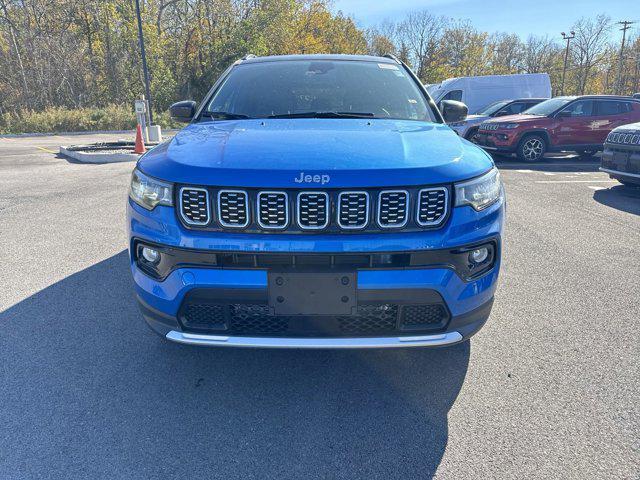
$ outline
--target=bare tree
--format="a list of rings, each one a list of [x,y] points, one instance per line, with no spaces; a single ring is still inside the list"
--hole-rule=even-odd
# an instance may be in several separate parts
[[[575,79],[575,93],[584,94],[587,90],[589,81],[597,67],[601,65],[604,60],[612,24],[610,17],[602,14],[593,19],[582,18],[575,23],[572,28],[576,36],[572,44],[572,57],[574,65],[573,75]]]

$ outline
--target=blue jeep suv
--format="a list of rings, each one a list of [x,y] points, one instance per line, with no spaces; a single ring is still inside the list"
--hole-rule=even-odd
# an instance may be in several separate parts
[[[132,175],[128,208],[131,269],[142,314],[151,328],[169,340],[191,345],[314,348],[349,348],[439,346],[463,342],[480,329],[490,315],[500,264],[505,201],[500,177],[489,154],[460,137],[444,123],[465,119],[465,105],[445,100],[439,110],[411,70],[396,58],[341,55],[297,55],[242,58],[224,72],[198,107],[194,102],[180,102],[170,107],[173,118],[190,123],[172,139],[141,156]]]

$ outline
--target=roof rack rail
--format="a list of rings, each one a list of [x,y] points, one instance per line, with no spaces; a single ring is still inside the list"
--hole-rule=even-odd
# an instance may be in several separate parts
[[[382,56],[385,58],[388,58],[393,60],[399,64],[402,64],[402,62],[393,54],[388,53]]]
[[[249,59],[256,58],[256,55],[252,54],[248,54],[241,58],[241,61],[247,60]]]

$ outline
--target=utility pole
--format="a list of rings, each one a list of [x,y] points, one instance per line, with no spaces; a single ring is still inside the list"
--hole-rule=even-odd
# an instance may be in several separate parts
[[[138,32],[139,42],[141,51],[142,63],[145,85],[145,92],[149,107],[149,119],[151,124],[153,124],[152,101],[150,90],[150,82],[146,59],[146,54],[143,34],[142,25],[140,6],[140,0],[136,0],[135,2],[137,18]]]
[[[566,42],[566,46],[564,60],[564,64],[562,77],[561,90],[560,95],[564,95],[565,78],[566,74],[568,58],[569,51],[570,41],[575,38],[575,32],[570,30],[570,35],[568,35],[564,32],[561,32],[562,37]]]
[[[619,30],[623,32],[619,58],[618,68],[618,72],[616,84],[616,94],[621,94],[622,88],[622,80],[623,76],[622,74],[624,59],[624,51],[626,36],[626,32],[634,22],[630,21],[621,21],[616,23],[623,27]]]

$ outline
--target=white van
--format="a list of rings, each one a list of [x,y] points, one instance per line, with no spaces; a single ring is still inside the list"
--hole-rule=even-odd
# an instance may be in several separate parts
[[[508,99],[541,98],[550,98],[552,93],[550,79],[548,73],[537,73],[533,74],[491,75],[484,76],[452,78],[437,84],[431,84],[426,87],[437,104],[443,100],[454,100],[463,102],[468,106],[470,115],[476,113],[491,104],[498,101]]]

